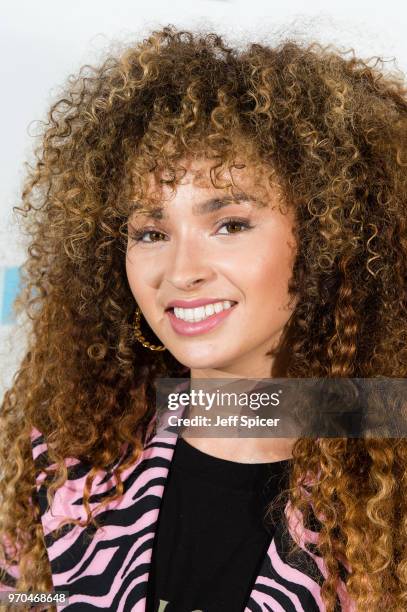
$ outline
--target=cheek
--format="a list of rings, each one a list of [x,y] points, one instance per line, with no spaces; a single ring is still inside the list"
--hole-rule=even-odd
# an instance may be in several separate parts
[[[125,264],[126,274],[129,285],[132,292],[134,295],[135,276],[134,269],[129,259],[129,255],[126,255],[126,259]]]
[[[130,289],[132,293],[136,300],[142,299],[143,292],[143,278],[140,272],[140,267],[136,272],[136,267],[127,256],[126,259],[126,273]]]
[[[126,272],[130,290],[135,301],[141,310],[150,327],[154,325],[154,321],[157,316],[156,308],[155,291],[151,285],[146,266],[136,266],[126,258]]]
[[[264,305],[268,305],[268,311],[282,310],[286,311],[290,296],[288,292],[288,284],[292,275],[293,265],[293,252],[287,248],[284,252],[278,252],[274,249],[270,249],[251,263],[251,273],[248,279],[252,295],[256,297],[257,307],[261,310],[266,310]]]

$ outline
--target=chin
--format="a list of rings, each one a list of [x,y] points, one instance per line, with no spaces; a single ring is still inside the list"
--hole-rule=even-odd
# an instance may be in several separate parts
[[[177,359],[183,365],[188,368],[194,370],[221,370],[226,369],[231,364],[231,360],[220,356],[217,358],[213,355],[201,356],[203,355],[197,356],[184,356],[186,355],[178,356],[175,355]]]

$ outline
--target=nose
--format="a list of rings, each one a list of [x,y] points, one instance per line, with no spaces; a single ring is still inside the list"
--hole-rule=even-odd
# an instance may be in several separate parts
[[[175,247],[171,258],[170,256],[167,263],[166,277],[167,281],[179,290],[187,290],[191,288],[199,287],[215,277],[215,272],[211,264],[210,258],[205,249],[198,248],[196,241],[184,240]]]

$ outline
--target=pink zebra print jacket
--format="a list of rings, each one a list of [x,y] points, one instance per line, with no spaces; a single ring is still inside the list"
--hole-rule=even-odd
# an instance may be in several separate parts
[[[83,489],[90,467],[73,458],[67,459],[68,478],[65,484],[57,490],[51,507],[47,507],[44,467],[50,465],[47,455],[47,445],[41,432],[34,428],[31,437],[33,457],[36,465],[36,485],[46,546],[51,568],[54,590],[70,592],[68,604],[59,604],[57,609],[85,612],[99,609],[114,612],[147,612],[146,598],[153,544],[162,500],[178,434],[163,436],[154,426],[154,417],[147,430],[141,455],[136,462],[122,473],[124,496],[95,513],[102,528],[73,526],[66,525],[57,538],[54,533],[62,519],[67,517],[85,520],[86,514],[82,502]],[[285,519],[277,526],[243,612],[320,612],[327,611],[321,597],[321,587],[326,568],[317,547],[319,521],[315,518],[311,526],[304,523],[288,502],[284,511]],[[89,505],[93,511],[114,486],[111,471],[102,473],[94,482]],[[348,569],[341,563],[341,579],[337,594],[335,612],[354,612],[356,608],[346,591],[345,582]],[[0,591],[14,590],[19,568],[13,565],[7,571],[6,578],[0,586]],[[294,535],[300,549],[288,559],[287,551]]]

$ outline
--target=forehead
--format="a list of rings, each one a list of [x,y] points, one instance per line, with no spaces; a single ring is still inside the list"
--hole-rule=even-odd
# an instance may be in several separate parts
[[[194,160],[184,159],[178,166],[175,173],[177,177],[175,181],[170,179],[170,173],[165,171],[157,171],[149,173],[143,193],[138,195],[132,203],[131,208],[131,214],[146,214],[158,218],[162,218],[168,203],[176,196],[179,189],[187,190],[189,195],[193,192],[194,200],[194,214],[204,214],[212,212],[228,204],[246,202],[253,204],[257,207],[273,206],[281,201],[281,191],[271,167],[265,164],[251,164],[242,160],[238,160],[226,168],[218,169],[214,160],[202,159]]]

